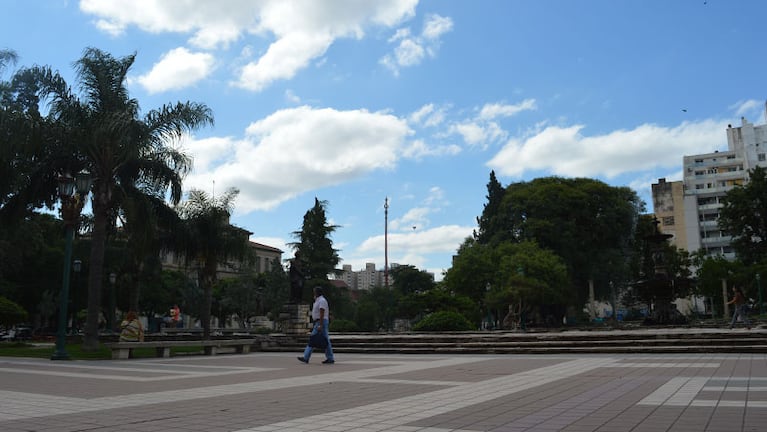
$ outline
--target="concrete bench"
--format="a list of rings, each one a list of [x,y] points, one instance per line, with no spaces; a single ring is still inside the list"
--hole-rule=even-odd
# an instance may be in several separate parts
[[[251,347],[256,341],[256,339],[228,339],[224,340],[159,340],[140,342],[125,342],[105,343],[104,345],[111,349],[112,359],[129,359],[131,350],[135,348],[155,348],[157,357],[162,357],[166,358],[170,357],[170,349],[173,347],[191,347],[202,346],[206,355],[216,355],[223,348],[234,348],[237,353],[249,353]]]

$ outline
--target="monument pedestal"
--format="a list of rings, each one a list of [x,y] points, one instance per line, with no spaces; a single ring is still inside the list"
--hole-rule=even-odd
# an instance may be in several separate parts
[[[280,317],[283,333],[290,335],[306,335],[312,328],[310,317],[310,305],[299,303],[290,303],[284,305]]]

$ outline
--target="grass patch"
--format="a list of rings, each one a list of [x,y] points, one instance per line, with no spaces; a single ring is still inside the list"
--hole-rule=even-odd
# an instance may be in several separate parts
[[[20,342],[8,343],[4,342],[0,344],[0,356],[9,357],[18,357],[41,358],[50,359],[55,351],[55,346],[50,344],[40,345],[36,345]],[[97,351],[84,351],[81,344],[67,344],[65,349],[71,360],[106,360],[111,359],[111,350],[102,344]],[[171,347],[171,356],[181,356],[202,354],[203,350],[202,346],[192,347]],[[132,358],[152,358],[156,357],[155,348],[139,348],[133,350],[133,354]]]

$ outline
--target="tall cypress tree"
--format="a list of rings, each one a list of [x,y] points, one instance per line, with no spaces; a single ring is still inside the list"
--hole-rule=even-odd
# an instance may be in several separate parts
[[[505,193],[505,189],[497,180],[493,170],[490,174],[490,179],[487,185],[487,202],[484,206],[483,211],[481,216],[477,218],[479,230],[474,232],[474,238],[481,244],[487,244],[497,242],[503,239],[504,225],[502,217],[499,213]]]
[[[330,236],[339,226],[328,224],[326,214],[327,201],[320,201],[315,197],[315,205],[305,213],[301,230],[291,233],[298,241],[290,244],[303,260],[304,272],[307,279],[306,286],[323,285],[328,286],[328,274],[335,272],[340,259],[338,255],[338,250],[333,248],[333,244]]]

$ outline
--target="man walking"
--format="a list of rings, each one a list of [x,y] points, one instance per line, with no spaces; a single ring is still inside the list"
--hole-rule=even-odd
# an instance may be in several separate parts
[[[313,328],[311,334],[312,335],[320,333],[325,337],[327,344],[325,351],[326,359],[321,363],[326,364],[334,364],[334,357],[328,331],[329,321],[329,308],[328,303],[323,294],[323,289],[319,286],[315,286],[313,290],[315,299],[312,309]],[[311,344],[307,344],[302,357],[301,355],[297,359],[303,363],[308,363],[314,348]]]
[[[733,286],[733,298],[726,304],[733,304],[735,308],[733,313],[732,318],[730,325],[730,329],[734,329],[733,328],[739,316],[749,330],[751,326],[747,316],[747,308],[745,296],[740,288]]]

